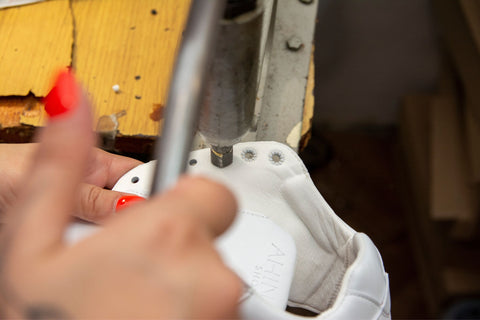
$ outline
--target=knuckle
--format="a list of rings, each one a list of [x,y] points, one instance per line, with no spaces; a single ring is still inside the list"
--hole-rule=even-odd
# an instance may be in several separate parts
[[[95,220],[99,215],[99,203],[101,196],[101,194],[102,190],[98,188],[92,187],[88,187],[88,190],[85,197],[83,197],[83,208],[82,213],[84,217],[85,218],[89,220]]]

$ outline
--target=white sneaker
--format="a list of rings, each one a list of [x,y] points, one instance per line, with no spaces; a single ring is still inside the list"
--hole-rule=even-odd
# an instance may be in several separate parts
[[[217,246],[224,260],[246,283],[246,289],[241,301],[240,313],[243,319],[300,319],[305,318],[285,311],[285,305],[306,309],[318,314],[317,319],[390,319],[390,300],[388,276],[385,272],[380,254],[367,235],[355,231],[341,220],[332,210],[317,190],[300,158],[291,148],[276,142],[248,142],[235,145],[233,164],[221,169],[210,164],[210,149],[191,152],[188,173],[195,175],[201,175],[218,181],[229,187],[236,196],[241,210],[231,229],[217,241]],[[144,197],[148,196],[155,163],[151,162],[133,169],[122,177],[117,183],[113,190],[131,193]],[[69,230],[67,236],[72,242],[91,232],[88,227],[76,225]],[[140,178],[136,183],[131,182],[133,177]]]

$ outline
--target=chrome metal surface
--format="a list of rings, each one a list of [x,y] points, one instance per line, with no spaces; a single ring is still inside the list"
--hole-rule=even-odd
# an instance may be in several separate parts
[[[329,1],[315,0],[308,4],[295,0],[263,0],[264,10],[260,60],[262,61],[259,74],[259,85],[256,95],[256,103],[252,128],[242,137],[240,141],[276,141],[288,144],[293,150],[298,150],[301,135],[305,96],[314,34],[317,11],[321,14]],[[297,51],[291,51],[287,46],[287,42],[295,36],[299,38],[302,44]],[[199,134],[195,138],[195,150],[208,147],[203,135]]]
[[[155,150],[155,156],[158,160],[151,189],[151,194],[162,192],[174,185],[180,175],[185,171],[188,154],[191,148],[193,137],[196,127],[205,80],[210,63],[218,29],[219,21],[223,15],[225,7],[225,0],[193,0],[176,63],[167,100],[164,127]]]
[[[232,19],[225,19],[221,21],[218,42],[214,57],[200,118],[199,125],[200,132],[208,144],[217,148],[229,147],[238,142],[252,126],[257,91],[260,48],[260,41],[262,34],[262,24],[264,8],[263,1],[257,1],[256,8]],[[212,158],[212,163],[216,164],[216,159]],[[221,162],[228,165],[228,162]]]

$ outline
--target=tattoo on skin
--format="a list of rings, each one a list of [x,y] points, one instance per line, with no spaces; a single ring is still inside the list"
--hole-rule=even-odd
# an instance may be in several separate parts
[[[39,304],[37,305],[27,306],[23,312],[25,319],[32,320],[55,319],[71,319],[66,313],[59,309],[53,306],[45,304]]]

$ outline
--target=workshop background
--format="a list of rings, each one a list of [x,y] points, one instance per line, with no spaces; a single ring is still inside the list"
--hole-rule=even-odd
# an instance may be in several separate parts
[[[478,230],[480,166],[480,1],[472,0],[360,1],[323,1],[318,12],[315,40],[315,110],[313,122],[313,137],[303,155],[317,187],[339,216],[357,230],[367,233],[379,248],[390,277],[393,318],[480,318],[480,251]]]
[[[380,249],[390,280],[393,318],[480,318],[480,240],[478,228],[480,179],[480,0],[319,0],[315,40],[315,108],[310,141],[301,154],[317,187],[338,215],[354,228],[369,235]],[[163,118],[163,105],[174,58],[174,50],[182,30],[188,0],[165,1],[167,8],[161,11],[154,10],[158,0],[145,0],[141,9],[136,1],[65,1],[55,0],[42,3],[50,17],[35,16],[34,5],[0,12],[0,29],[19,37],[0,37],[0,62],[5,61],[0,79],[0,142],[26,142],[32,139],[34,127],[43,123],[41,99],[49,89],[48,79],[53,67],[75,65],[77,75],[93,95],[98,121],[96,130],[102,134],[102,144],[106,149],[122,147],[145,161],[151,153],[154,135]],[[12,21],[20,21],[31,29],[25,32],[10,27]],[[119,12],[128,12],[128,17],[119,20]],[[38,49],[41,43],[55,44]],[[119,84],[119,94],[111,88]],[[146,117],[135,117],[144,110]],[[157,39],[170,39],[168,43]]]

